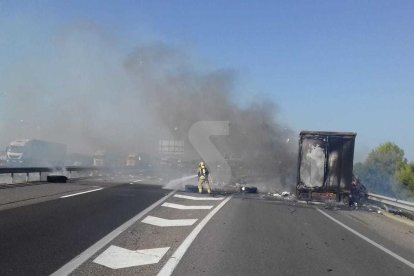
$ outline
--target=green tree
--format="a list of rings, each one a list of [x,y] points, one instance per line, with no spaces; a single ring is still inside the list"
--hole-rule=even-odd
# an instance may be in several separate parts
[[[404,163],[399,169],[396,173],[396,178],[399,183],[409,190],[413,195],[414,193],[414,165],[413,163],[409,164],[408,163]]]
[[[395,144],[390,142],[386,142],[370,152],[365,162],[355,165],[355,172],[362,180],[365,185],[373,192],[382,194],[395,196],[398,191],[398,181],[396,174],[407,162],[404,156],[404,151]]]

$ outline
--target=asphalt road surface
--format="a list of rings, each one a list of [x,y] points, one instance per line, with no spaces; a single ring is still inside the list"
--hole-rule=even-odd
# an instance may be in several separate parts
[[[414,270],[365,241],[329,219],[316,210],[314,206],[292,205],[292,204],[259,200],[238,198],[232,200],[222,211],[214,217],[188,251],[185,258],[180,262],[173,275],[414,275]],[[370,233],[369,226],[359,225],[357,220],[352,225],[353,229],[365,230],[370,237],[383,244],[394,244],[385,237],[375,236]],[[394,250],[414,263],[414,249],[400,248]],[[327,212],[338,217],[343,221],[346,217],[339,213]],[[410,232],[412,245],[414,234]]]
[[[49,275],[108,233],[165,195],[168,191],[163,190],[158,187],[142,185],[120,185],[93,192],[66,198],[60,198],[26,206],[0,211],[0,275]]]
[[[96,186],[80,191],[66,192],[46,201],[0,211],[0,275],[113,275],[326,275],[414,275],[414,226],[374,212],[342,210],[326,210],[323,205],[309,205],[290,201],[270,200],[257,196],[234,195],[230,196],[210,196],[164,190],[159,187],[130,182],[135,184]]]

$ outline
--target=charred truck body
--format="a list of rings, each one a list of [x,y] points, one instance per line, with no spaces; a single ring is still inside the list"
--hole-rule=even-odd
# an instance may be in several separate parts
[[[299,146],[299,151],[296,192],[299,199],[308,200],[314,199],[318,200],[326,198],[334,198],[338,201],[342,201],[348,205],[352,181],[353,165],[354,149],[356,133],[334,132],[312,131],[303,131],[300,133]]]

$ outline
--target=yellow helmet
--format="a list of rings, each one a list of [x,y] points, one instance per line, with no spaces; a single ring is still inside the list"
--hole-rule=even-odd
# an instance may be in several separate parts
[[[202,161],[199,163],[199,167],[201,167],[205,166],[204,161]]]

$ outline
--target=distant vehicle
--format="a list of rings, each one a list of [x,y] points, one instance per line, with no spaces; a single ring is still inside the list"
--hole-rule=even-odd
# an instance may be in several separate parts
[[[12,141],[6,150],[6,158],[7,166],[38,166],[63,166],[65,162],[66,154],[66,145],[52,142],[34,139],[21,139]]]
[[[129,154],[126,161],[126,166],[129,167],[135,167],[139,164],[138,163],[141,159],[141,157],[139,155],[135,154]]]
[[[108,151],[103,149],[98,149],[95,153],[93,157],[93,166],[117,167],[125,166],[125,157],[122,157],[122,155],[111,152]]]
[[[70,166],[91,166],[93,163],[93,157],[89,155],[82,154],[76,153],[69,153],[67,157],[66,164]]]
[[[0,167],[8,165],[7,164],[7,158],[6,153],[5,151],[1,151],[0,154]]]
[[[97,150],[94,155],[93,160],[93,166],[103,166],[105,165],[105,161],[106,157],[107,154],[105,150]]]
[[[333,198],[346,204],[350,203],[351,188],[352,180],[354,149],[356,133],[312,131],[302,131],[300,134],[296,192],[299,199],[310,200],[321,198]]]

